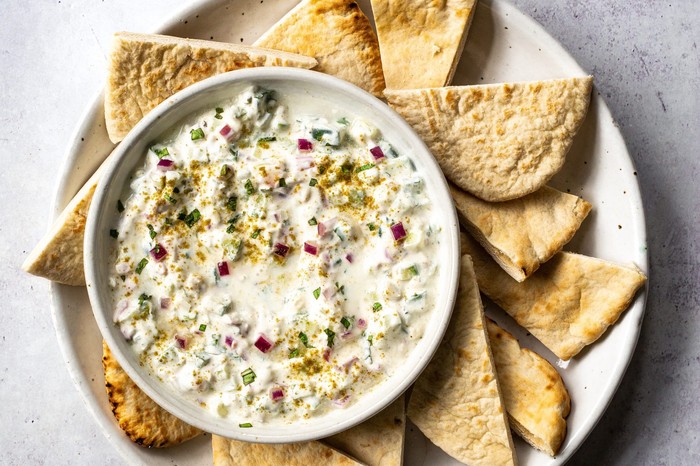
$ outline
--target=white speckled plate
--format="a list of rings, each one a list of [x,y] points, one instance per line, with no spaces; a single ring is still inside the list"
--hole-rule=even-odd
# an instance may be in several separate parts
[[[567,249],[621,263],[633,263],[648,272],[643,208],[635,171],[621,135],[604,102],[595,89],[589,114],[575,141],[564,168],[551,183],[554,187],[582,196],[593,204],[593,211]],[[471,84],[556,78],[586,74],[568,53],[535,22],[502,0],[481,0],[453,84]],[[129,463],[155,465],[166,464],[211,465],[210,439],[207,435],[175,448],[158,450],[140,448],[125,437],[114,420],[106,399],[101,363],[101,337],[91,311],[85,289],[52,284],[53,316],[59,343],[74,383],[105,434]],[[602,415],[618,386],[634,350],[642,321],[646,296],[642,291],[618,322],[597,343],[586,349],[565,368],[559,370],[571,394],[572,410],[568,420],[568,434],[560,453],[554,460],[516,439],[518,457],[522,465],[560,465],[566,462],[586,438]],[[257,0],[208,0],[198,2],[166,23],[159,31],[167,34],[250,44],[295,4],[296,0],[261,2]],[[67,155],[54,203],[55,217],[113,147],[104,128],[102,95],[86,110]],[[459,464],[431,443],[409,422],[405,463],[410,466]],[[487,312],[519,338],[520,342],[556,364],[556,357],[538,342],[516,326],[502,311],[487,302]],[[370,14],[369,2],[362,1],[362,9]]]

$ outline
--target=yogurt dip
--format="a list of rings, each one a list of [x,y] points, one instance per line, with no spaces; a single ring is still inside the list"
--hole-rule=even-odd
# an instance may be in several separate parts
[[[194,116],[152,145],[141,168],[136,170],[116,207],[120,214],[114,224],[110,282],[115,322],[148,372],[204,408],[244,428],[262,424],[293,423],[348,406],[393,375],[422,337],[436,301],[441,270],[437,259],[443,235],[422,179],[407,154],[399,154],[370,122],[324,108],[304,112],[273,90],[250,86],[231,100]]]

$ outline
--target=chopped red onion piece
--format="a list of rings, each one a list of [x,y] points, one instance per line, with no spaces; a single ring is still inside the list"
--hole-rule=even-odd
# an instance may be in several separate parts
[[[298,147],[299,151],[303,152],[307,152],[312,150],[313,146],[311,142],[309,140],[305,139],[298,139]]]
[[[164,158],[159,160],[157,164],[157,168],[162,171],[168,171],[173,169],[174,167],[174,162],[173,160],[165,159]]]
[[[188,343],[186,338],[179,336],[176,335],[175,338],[178,344],[181,349],[186,349]]]
[[[349,263],[353,263],[353,255],[351,253],[347,253],[345,257],[346,259]]]
[[[328,362],[330,361],[330,356],[332,351],[331,348],[326,348],[324,351],[323,355],[323,359]]]
[[[160,298],[160,308],[163,309],[168,309],[171,303],[171,298],[167,297],[164,297]]]
[[[226,261],[222,261],[217,264],[217,265],[219,276],[225,276],[229,275],[229,271],[228,262]]]
[[[353,364],[359,360],[357,357],[354,357],[352,358],[343,364],[343,367],[346,371],[347,372]]]
[[[346,340],[350,339],[353,335],[351,331],[346,331],[341,334],[341,338],[342,340]]]
[[[167,251],[162,245],[158,243],[154,248],[150,250],[150,253],[152,257],[153,257],[155,261],[160,261],[167,255]]]
[[[226,346],[231,347],[233,346],[233,337],[231,336],[226,336],[225,338],[225,342]]]
[[[278,387],[274,387],[271,391],[271,397],[272,401],[278,401],[284,398],[284,391],[282,387],[276,386]]]
[[[319,236],[321,237],[325,235],[327,233],[333,230],[337,222],[337,217],[328,220],[324,222],[319,222],[317,226],[317,231]]]
[[[373,156],[376,161],[385,157],[385,155],[382,150],[379,146],[376,146],[372,148],[371,147],[370,151]]]
[[[266,335],[261,334],[258,338],[255,343],[256,348],[258,348],[262,353],[266,353],[271,349],[273,345],[265,336]]]
[[[330,299],[336,295],[336,289],[333,287],[328,287],[324,289],[322,293],[325,299]]]
[[[403,225],[402,222],[399,222],[394,224],[390,227],[395,240],[395,241],[399,241],[404,239],[407,235]]]
[[[276,243],[273,249],[273,253],[278,256],[283,258],[286,257],[287,253],[288,253],[290,248],[286,245],[281,243]]]
[[[348,403],[350,399],[350,395],[348,395],[344,397],[339,399],[333,400],[333,404],[337,407],[340,408],[344,408]]]
[[[232,134],[232,129],[228,124],[223,127],[219,130],[220,135],[226,138],[230,137]]]
[[[360,329],[366,329],[367,325],[367,323],[365,319],[360,318],[360,319],[357,320],[357,327]]]
[[[306,252],[310,254],[315,256],[318,255],[318,248],[317,246],[307,242],[305,242],[304,245],[304,252]]]

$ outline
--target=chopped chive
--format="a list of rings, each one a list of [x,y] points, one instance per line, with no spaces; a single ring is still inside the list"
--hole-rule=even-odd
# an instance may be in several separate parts
[[[416,265],[412,265],[406,270],[413,276],[417,276],[419,273],[417,268]]]
[[[308,224],[312,226],[314,226],[318,224],[317,219],[314,217],[312,217],[312,218],[308,220]]]
[[[367,342],[368,341],[370,346],[373,346],[373,335],[369,335],[367,338]]]
[[[344,316],[341,320],[341,324],[347,329],[349,328],[351,324],[350,320],[346,319],[348,318]]]
[[[377,302],[375,302],[372,307],[375,312],[380,311],[382,308],[383,307],[381,303]]]
[[[222,114],[224,110],[224,109],[220,107],[216,107],[215,109],[216,113],[214,117],[217,119],[221,119],[223,118]]]
[[[226,205],[228,210],[231,211],[235,211],[237,208],[237,198],[236,196],[232,196],[230,197],[229,197]]]
[[[125,209],[125,208],[121,200],[118,200],[117,203],[117,209],[119,213],[122,213]]]
[[[287,186],[285,178],[280,178],[278,182],[278,186],[281,187],[285,187]]]
[[[257,229],[252,233],[251,238],[253,238],[254,239],[258,237],[261,231],[261,229]]]
[[[139,296],[138,301],[139,307],[142,309],[146,306],[152,297],[152,296],[145,293],[143,293]]]
[[[149,231],[149,235],[151,239],[154,239],[157,235],[157,234],[154,228],[151,224],[147,224],[147,227]]]
[[[173,224],[173,220],[169,218],[167,218],[164,220],[164,224],[167,226],[172,226]]]
[[[232,154],[234,161],[237,161],[239,156],[238,150],[233,146],[230,146],[229,148],[229,152]]]
[[[318,183],[317,179],[313,178],[311,178],[309,184],[309,186],[313,187],[317,185]]]
[[[199,331],[204,332],[206,330],[207,326],[206,324],[201,324],[199,327]]]
[[[332,132],[331,130],[325,129],[312,129],[312,138],[320,142],[324,134],[331,134]]]
[[[223,113],[224,109],[220,107],[216,107],[215,110],[216,113]]]
[[[118,238],[118,230],[114,229],[110,229],[110,233],[109,233],[112,238]]]
[[[334,341],[334,340],[336,333],[328,328],[324,329],[324,333],[326,333],[327,337],[327,343],[328,347],[333,347]]]
[[[306,348],[310,348],[309,343],[308,337],[304,332],[300,332],[298,336],[299,338]]]
[[[177,199],[174,198],[169,195],[170,194],[164,193],[164,197],[168,202],[173,203],[173,204],[177,202]]]
[[[344,294],[344,285],[339,285],[338,282],[335,282],[336,290],[342,294]]]
[[[238,425],[240,426],[238,427],[243,428],[251,428],[254,426],[250,423],[242,423]]]
[[[294,348],[289,354],[289,359],[295,358],[299,356],[299,352],[300,353],[298,348]]]
[[[318,170],[321,175],[325,173],[327,170],[327,166],[325,165],[321,165]]]
[[[313,291],[313,295],[317,300],[320,296],[321,292],[321,288],[319,287]]]
[[[246,192],[248,195],[252,195],[254,193],[255,189],[250,179],[247,179],[244,186],[245,186]]]
[[[252,383],[256,378],[256,375],[253,370],[249,367],[241,373],[244,385],[248,385]]]
[[[204,132],[201,128],[195,128],[197,129],[192,129],[190,132],[192,141],[202,139],[205,137]]]
[[[196,208],[182,218],[182,213],[178,218],[182,220],[186,223],[187,226],[191,228],[201,217],[201,213]]]
[[[274,136],[270,136],[268,137],[263,137],[258,139],[258,143],[263,142],[273,142],[277,140],[278,139]]]
[[[223,178],[228,178],[232,171],[230,166],[226,164],[223,164],[220,171],[220,177]]]
[[[159,159],[161,159],[165,156],[169,156],[169,152],[167,148],[163,148],[157,149],[154,147],[149,148],[157,155]]]
[[[352,172],[353,169],[353,165],[350,163],[346,162],[341,165],[341,171],[343,174],[347,174]]]
[[[374,223],[370,223],[369,222],[368,227],[370,231],[375,231],[377,228],[375,224]]]
[[[372,168],[376,165],[372,163],[368,163],[357,168],[356,171],[358,173]]]
[[[148,259],[144,258],[138,263],[138,264],[135,270],[135,271],[137,274],[141,274],[141,273],[148,263],[149,262]]]
[[[338,125],[339,124],[344,125],[346,126],[349,125],[349,121],[344,117],[343,117],[337,120]]]

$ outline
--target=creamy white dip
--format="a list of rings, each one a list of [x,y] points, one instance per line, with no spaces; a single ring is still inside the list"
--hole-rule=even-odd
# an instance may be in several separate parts
[[[110,281],[116,323],[147,370],[206,409],[243,427],[264,423],[289,423],[346,407],[392,375],[424,335],[428,318],[435,305],[440,268],[437,260],[442,234],[433,213],[424,182],[407,154],[399,154],[370,122],[321,107],[315,115],[289,109],[287,100],[273,91],[252,86],[232,100],[196,115],[152,146],[146,155],[144,165],[134,173],[118,205],[119,217],[115,226]]]

